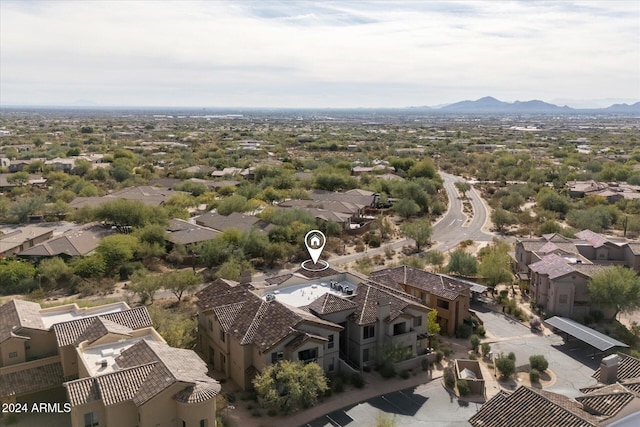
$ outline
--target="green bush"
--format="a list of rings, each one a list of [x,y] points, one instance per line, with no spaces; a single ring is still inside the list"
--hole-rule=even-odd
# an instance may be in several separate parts
[[[472,326],[466,323],[464,323],[459,325],[456,329],[456,338],[461,338],[465,339],[470,337],[472,333]]]
[[[542,355],[532,355],[529,359],[531,369],[533,370],[537,370],[539,372],[544,372],[548,367],[548,362],[544,356]]]
[[[274,409],[272,408],[268,410],[267,414],[269,417],[273,417],[277,416],[278,412]]]
[[[483,337],[485,337],[486,333],[486,331],[483,325],[479,325],[475,330],[475,332],[478,336]]]
[[[410,375],[408,370],[404,370],[400,372],[399,376],[403,379],[408,379]]]
[[[254,417],[262,417],[262,415],[261,411],[257,408],[251,410],[251,415]]]
[[[477,357],[475,353],[471,353],[469,356],[469,359],[472,360],[477,360]]]
[[[351,384],[355,387],[359,389],[364,387],[364,380],[361,374],[357,373],[353,373],[351,377]]]
[[[502,357],[496,360],[496,368],[500,371],[502,380],[507,380],[515,373],[516,369],[515,365],[515,361],[507,357]]]
[[[344,390],[344,383],[341,377],[334,377],[332,381],[331,387],[335,393],[342,393]]]
[[[384,365],[380,370],[380,375],[384,378],[393,378],[396,374],[394,367],[390,365]]]
[[[489,343],[486,342],[481,344],[481,351],[483,356],[487,357],[491,350],[491,347]]]
[[[468,396],[470,393],[470,388],[466,380],[465,379],[461,379],[457,381],[457,385],[460,396]]]
[[[507,358],[511,360],[515,363],[516,359],[515,353],[514,352],[510,352],[507,357]]]
[[[455,376],[452,369],[450,368],[446,368],[443,373],[445,384],[448,388],[453,389],[456,383]]]
[[[531,369],[529,373],[529,377],[532,384],[534,383],[538,383],[540,378],[540,373],[539,371],[535,369]]]
[[[475,335],[471,335],[470,339],[470,343],[473,351],[475,353],[477,352],[480,344],[480,338],[479,336],[474,334]]]
[[[441,363],[444,357],[444,353],[442,351],[438,350],[437,352],[436,350],[436,363]]]

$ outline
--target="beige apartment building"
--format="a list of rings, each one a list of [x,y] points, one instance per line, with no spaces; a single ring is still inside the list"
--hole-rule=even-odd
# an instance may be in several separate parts
[[[213,368],[245,389],[249,388],[254,377],[267,366],[282,360],[299,360],[318,363],[326,373],[352,372],[374,364],[386,346],[407,348],[408,360],[401,366],[418,367],[427,354],[427,315],[430,309],[417,299],[403,292],[357,275],[328,269],[322,272],[309,272],[301,269],[294,273],[269,279],[269,287],[257,289],[253,285],[219,279],[198,293],[200,347]]]
[[[215,398],[221,388],[218,382],[207,376],[207,365],[193,351],[169,347],[155,330],[145,307],[130,308],[123,302],[91,308],[80,308],[75,304],[43,309],[36,303],[14,299],[0,307],[0,400],[11,402],[39,401],[42,392],[51,391],[56,395],[67,396],[70,407],[70,423],[72,427],[128,426],[135,427],[215,426]]]

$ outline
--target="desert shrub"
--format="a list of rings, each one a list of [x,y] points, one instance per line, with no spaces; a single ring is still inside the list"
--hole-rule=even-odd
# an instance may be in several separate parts
[[[469,359],[472,360],[477,360],[477,357],[475,353],[471,353],[469,356]]]
[[[410,375],[408,370],[404,370],[400,372],[399,376],[403,379],[408,379]]]
[[[393,378],[396,374],[394,367],[391,365],[385,365],[383,366],[382,366],[379,372],[382,377],[385,378]]]
[[[450,368],[446,368],[443,373],[445,384],[448,388],[453,389],[456,383],[455,376],[452,369]]]
[[[531,369],[529,373],[529,377],[532,384],[534,383],[538,383],[540,378],[540,373],[539,371],[535,369]]]
[[[487,357],[491,350],[491,347],[489,343],[486,342],[481,344],[481,351],[483,356]]]
[[[251,415],[254,417],[262,417],[262,413],[261,412],[258,408],[255,408],[251,410]]]
[[[351,384],[355,387],[359,389],[364,387],[364,380],[361,374],[357,373],[354,373],[351,377]]]
[[[532,355],[529,359],[531,369],[536,370],[540,372],[544,372],[548,367],[548,362],[544,356],[542,355]]]
[[[509,352],[507,356],[507,358],[511,360],[515,363],[516,359],[515,353],[513,352]]]
[[[471,335],[470,340],[470,342],[473,352],[476,353],[480,344],[480,338],[479,336],[474,334],[475,335]]]
[[[457,385],[460,396],[466,396],[470,394],[470,388],[467,381],[465,379],[461,379],[457,381]]]
[[[278,413],[276,409],[272,408],[268,410],[267,415],[270,417],[275,417]]]
[[[502,380],[507,380],[515,373],[516,369],[515,365],[515,361],[507,357],[502,357],[497,359],[495,363],[498,370],[500,371]]]
[[[475,332],[478,336],[483,337],[487,336],[486,335],[486,331],[483,325],[479,325],[475,330]]]
[[[444,357],[444,353],[442,351],[438,350],[437,352],[436,350],[436,363],[441,363]]]
[[[472,333],[472,326],[466,323],[464,323],[459,325],[456,329],[456,338],[463,338],[465,339],[470,337]]]

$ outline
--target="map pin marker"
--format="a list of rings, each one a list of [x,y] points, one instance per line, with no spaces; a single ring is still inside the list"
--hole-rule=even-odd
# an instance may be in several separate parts
[[[304,242],[307,249],[315,265],[316,264],[322,252],[326,242],[326,237],[321,231],[317,230],[310,230],[305,236]]]

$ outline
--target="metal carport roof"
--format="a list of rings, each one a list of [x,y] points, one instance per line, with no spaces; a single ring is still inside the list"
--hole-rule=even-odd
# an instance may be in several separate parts
[[[605,351],[614,347],[629,347],[626,344],[605,335],[593,329],[567,318],[555,316],[545,320],[545,323],[562,331],[584,342],[601,351]]]

